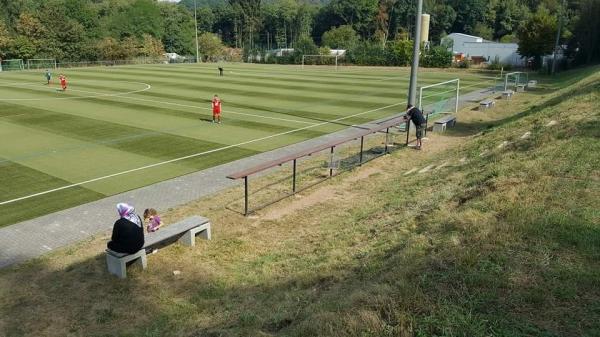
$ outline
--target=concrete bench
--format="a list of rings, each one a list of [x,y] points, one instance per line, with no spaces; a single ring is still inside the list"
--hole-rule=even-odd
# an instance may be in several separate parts
[[[519,92],[525,92],[525,86],[526,88],[525,84],[518,84],[516,87],[516,91]]]
[[[537,80],[530,80],[527,85],[527,88],[533,88],[537,87]]]
[[[495,101],[492,99],[487,99],[480,102],[479,103],[479,109],[482,110],[488,109],[494,107],[495,105]]]
[[[507,90],[502,92],[502,98],[505,99],[511,99],[514,94],[514,91],[510,90]]]
[[[456,121],[456,116],[454,115],[449,115],[447,116],[442,118],[435,121],[434,124],[433,131],[436,132],[443,132],[446,130],[447,126],[451,127],[455,125]]]
[[[134,254],[122,254],[106,248],[106,260],[109,273],[113,274],[120,278],[126,278],[126,268],[127,264],[133,261],[134,264],[139,264],[144,270],[147,266],[147,261],[146,250],[172,240],[177,239],[183,245],[192,247],[195,246],[195,238],[197,234],[207,240],[211,240],[211,227],[209,219],[199,216],[194,216],[179,222],[166,226],[155,232],[149,233],[145,236],[145,243],[142,249]]]

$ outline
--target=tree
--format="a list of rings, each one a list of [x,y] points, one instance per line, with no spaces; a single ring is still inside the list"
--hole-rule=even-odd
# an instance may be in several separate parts
[[[573,49],[578,48],[580,49],[581,59],[582,63],[589,63],[600,60],[600,2],[597,0],[582,0],[580,3],[580,16],[576,22],[574,32],[575,34],[572,40]]]
[[[494,33],[491,27],[490,27],[483,23],[479,22],[477,23],[476,23],[472,31],[472,34],[483,38],[487,40],[492,40],[493,38]]]
[[[4,22],[0,21],[0,58],[3,58],[7,56],[8,50],[12,43],[12,38],[9,33]]]
[[[453,26],[453,32],[461,32],[471,34],[473,31],[477,22],[485,22],[486,16],[488,9],[487,4],[487,0],[452,0],[451,3],[452,7],[457,11],[456,19]]]
[[[358,35],[350,25],[344,25],[332,29],[324,33],[321,42],[322,45],[335,49],[350,49],[355,46],[359,39]]]
[[[375,20],[378,9],[378,0],[332,0],[328,6],[330,6],[333,14],[340,18],[344,25],[350,25],[360,34],[362,38],[370,38],[373,34],[375,30]]]
[[[198,38],[199,51],[204,61],[215,61],[222,56],[224,51],[224,47],[222,42],[220,38],[215,34],[211,33],[202,33]]]
[[[541,65],[541,57],[548,54],[552,53],[557,29],[557,21],[556,16],[551,15],[548,9],[544,6],[540,6],[534,15],[527,21],[525,23],[518,33],[519,44],[518,51],[519,54],[525,57],[530,57],[534,58],[533,68],[539,68]]]
[[[111,22],[110,26],[114,36],[119,38],[123,38],[129,36],[133,36],[140,39],[145,33],[159,38],[163,36],[163,19],[159,8],[153,0],[135,0],[131,5],[125,8],[125,10],[113,16]]]
[[[102,60],[121,60],[126,58],[126,53],[120,42],[115,39],[111,37],[106,37],[99,41],[97,45],[98,54]]]
[[[425,2],[425,7],[427,11],[430,15],[430,41],[439,41],[441,37],[447,34],[450,30],[455,20],[457,15],[455,10],[451,6],[447,4],[443,1],[430,1]]]
[[[375,34],[375,38],[381,42],[383,46],[385,46],[390,35],[391,15],[393,11],[395,3],[398,1],[396,0],[380,0],[378,8],[378,12],[376,16],[376,22],[377,28]]]
[[[195,42],[194,19],[190,12],[184,7],[165,3],[160,6],[160,10],[163,21],[164,33],[162,37],[162,43],[166,51],[186,55],[195,54]]]
[[[529,13],[528,7],[516,0],[496,0],[490,3],[490,9],[494,14],[493,19],[490,20],[493,30],[494,38],[498,39],[506,35],[515,33],[520,27],[522,22],[525,21]]]
[[[300,63],[303,55],[314,55],[319,54],[318,48],[310,36],[306,35],[302,35],[298,40],[295,45],[293,57],[295,63]]]
[[[164,46],[160,40],[148,34],[144,34],[140,52],[140,54],[147,57],[151,57],[155,58],[162,57],[165,52]]]

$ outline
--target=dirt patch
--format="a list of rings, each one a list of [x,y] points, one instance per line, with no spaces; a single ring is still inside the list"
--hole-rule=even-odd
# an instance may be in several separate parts
[[[306,195],[296,195],[286,202],[282,202],[273,206],[269,207],[261,218],[264,220],[276,220],[302,209],[310,207],[336,198],[340,198],[341,196],[336,194],[334,188],[330,186],[326,186],[318,189],[313,192]]]
[[[371,165],[373,166],[367,166],[363,167],[355,172],[351,173],[348,178],[343,181],[348,182],[356,182],[360,180],[365,179],[375,174],[383,173],[382,172],[382,170],[378,167],[375,165]]]

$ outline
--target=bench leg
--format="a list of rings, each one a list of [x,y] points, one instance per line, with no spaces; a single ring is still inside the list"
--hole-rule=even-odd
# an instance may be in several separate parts
[[[192,247],[195,246],[195,237],[199,232],[199,236],[206,240],[211,240],[211,227],[209,222],[197,228],[192,229],[186,232],[178,241],[183,245]]]
[[[109,254],[106,254],[106,258],[107,266],[109,273],[114,275],[122,279],[124,279],[127,277],[126,272],[126,263],[122,260]]]
[[[144,249],[142,249],[143,251],[142,255],[137,259],[133,263],[139,265],[144,271],[147,267],[147,257]]]
[[[195,246],[195,233],[194,233],[190,230],[191,231],[187,231],[179,240],[179,241],[182,245],[191,247]]]
[[[211,224],[209,223],[206,224],[206,229],[200,232],[200,236],[204,239],[207,240],[211,240]]]

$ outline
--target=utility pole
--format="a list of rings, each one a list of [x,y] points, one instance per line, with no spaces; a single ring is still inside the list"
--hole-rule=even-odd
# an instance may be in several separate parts
[[[417,10],[414,30],[413,63],[412,61],[410,84],[409,89],[408,100],[408,104],[415,105],[416,101],[417,81],[419,64],[419,60],[421,37],[421,28],[423,0],[418,0]]]
[[[558,50],[560,37],[563,23],[563,20],[565,8],[565,0],[563,0],[562,3],[559,14],[559,18],[558,29],[555,42],[553,60],[551,72],[552,76],[553,75],[555,74],[557,59]]]
[[[199,55],[198,36],[197,17],[197,2],[198,1],[194,0],[194,13],[195,29],[195,33],[196,51],[196,63],[200,63],[199,59]]]

